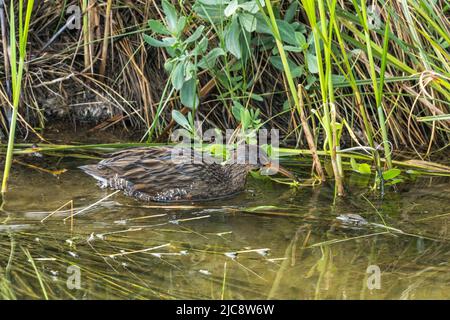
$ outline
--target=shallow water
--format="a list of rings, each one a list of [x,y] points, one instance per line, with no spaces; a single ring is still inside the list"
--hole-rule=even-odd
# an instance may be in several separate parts
[[[56,161],[52,159],[54,167],[69,169],[58,179],[47,173],[15,164],[10,181],[10,191],[5,197],[0,219],[0,298],[101,299],[194,299],[409,299],[450,299],[450,237],[448,229],[450,222],[450,185],[448,179],[425,177],[403,184],[396,192],[389,190],[383,201],[367,192],[367,180],[353,174],[348,181],[350,196],[333,203],[333,189],[327,185],[295,189],[268,181],[250,178],[245,192],[235,197],[219,201],[189,204],[144,204],[117,193],[74,217],[72,231],[70,215],[70,204],[41,223],[44,218],[72,199],[75,213],[112,193],[98,188],[93,180],[76,168],[81,162]],[[355,226],[341,223],[335,217],[352,213],[363,216],[370,224]],[[380,277],[366,270],[380,270]]]

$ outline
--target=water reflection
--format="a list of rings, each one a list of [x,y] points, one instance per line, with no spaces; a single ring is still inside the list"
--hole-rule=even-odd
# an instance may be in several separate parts
[[[91,179],[76,169],[77,163],[65,163],[69,170],[57,180],[49,174],[15,166],[11,180],[11,191],[7,194],[0,218],[0,294],[2,298],[99,299],[173,299],[188,298],[211,299],[420,299],[432,298],[446,299],[450,297],[449,237],[448,233],[450,196],[448,180],[424,177],[401,187],[398,192],[389,192],[383,201],[364,193],[367,189],[357,176],[350,177],[349,197],[333,203],[333,190],[328,186],[295,190],[265,181],[250,179],[246,192],[230,199],[192,204],[144,204],[117,194],[74,217],[72,226],[70,219],[62,220],[71,214],[70,205],[41,223],[40,221],[62,205],[73,199],[74,211],[88,206],[113,192],[97,188]],[[353,227],[341,223],[335,217],[344,214],[357,214],[369,221],[368,225]],[[380,290],[370,290],[367,285],[368,277],[367,268],[372,265],[380,267]],[[73,273],[67,270],[70,265],[80,269],[80,290],[68,287],[68,280]]]

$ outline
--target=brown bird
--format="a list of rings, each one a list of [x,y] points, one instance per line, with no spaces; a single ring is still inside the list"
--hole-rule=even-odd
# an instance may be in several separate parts
[[[118,190],[123,190],[125,194],[145,201],[167,202],[180,201],[195,201],[216,199],[228,196],[244,190],[248,173],[252,170],[271,167],[272,163],[267,155],[263,150],[256,146],[243,145],[236,150],[231,151],[231,155],[227,161],[220,163],[218,159],[204,153],[200,153],[194,150],[169,147],[143,147],[126,149],[111,154],[105,159],[94,165],[87,165],[80,167],[83,171],[98,180],[99,186],[103,188],[107,187]],[[278,169],[280,173],[293,178],[292,174],[280,166]],[[180,156],[182,150],[186,153]]]

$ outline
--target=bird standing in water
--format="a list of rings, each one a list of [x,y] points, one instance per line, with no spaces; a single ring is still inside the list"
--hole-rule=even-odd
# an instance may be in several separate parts
[[[251,145],[244,145],[236,150],[231,151],[231,155],[228,161],[221,163],[214,157],[193,150],[170,147],[144,147],[125,149],[111,154],[106,158],[95,165],[87,165],[80,167],[83,171],[98,180],[100,186],[104,188],[108,187],[117,190],[123,190],[125,194],[145,201],[165,202],[180,201],[198,201],[215,199],[225,197],[244,190],[248,173],[252,170],[271,167],[272,163],[267,155],[261,148]],[[292,178],[292,174],[280,166],[277,171]],[[185,153],[181,156],[179,155],[180,151]]]

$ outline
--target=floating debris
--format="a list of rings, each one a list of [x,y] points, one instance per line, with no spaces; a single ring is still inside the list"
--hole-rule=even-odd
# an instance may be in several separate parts
[[[94,233],[91,233],[87,240],[87,242],[90,242],[95,240],[95,238]]]
[[[225,253],[224,254],[224,255],[232,259],[233,260],[235,260],[237,257],[237,253],[235,252],[227,252]]]
[[[71,255],[73,257],[78,257],[78,254],[74,252],[70,251],[68,251],[69,255]]]
[[[138,220],[154,218],[167,216],[167,214],[155,214],[157,215],[152,215],[140,217],[126,219],[118,220],[114,221],[114,223],[119,224],[126,224],[131,221],[135,221]]]
[[[144,249],[132,251],[119,250],[121,251],[119,253],[107,255],[108,257],[113,258],[114,258],[118,256],[122,256],[137,253],[141,253],[150,251],[158,249],[165,247],[170,246],[170,243],[166,243],[166,244],[161,245]]]
[[[210,276],[212,273],[209,271],[204,269],[200,269],[199,271],[198,269],[198,272],[204,275]]]
[[[181,222],[185,222],[189,221],[203,219],[212,217],[210,215],[206,215],[204,216],[196,217],[183,219],[171,220],[169,220],[169,224],[170,223],[178,225]]]
[[[32,260],[37,261],[56,261],[56,258],[48,258],[42,257],[44,258],[35,258]],[[30,262],[31,262],[31,260],[27,260]]]
[[[156,257],[161,258],[163,256],[176,256],[187,255],[187,251],[179,251],[181,252],[177,252],[173,253],[172,252],[164,253],[149,253],[152,255]]]
[[[260,249],[256,251],[256,252],[262,256],[267,256],[270,250],[271,249],[264,248],[266,249]]]
[[[368,223],[368,221],[361,216],[357,214],[353,214],[351,213],[349,214],[343,214],[336,217],[337,220],[344,224],[356,226],[360,226],[367,225]]]
[[[280,258],[271,258],[266,260],[270,262],[283,261],[288,259],[286,257],[282,257]]]
[[[0,232],[4,232],[19,231],[33,229],[37,228],[36,227],[35,225],[27,224],[13,224],[9,225],[0,225]]]

